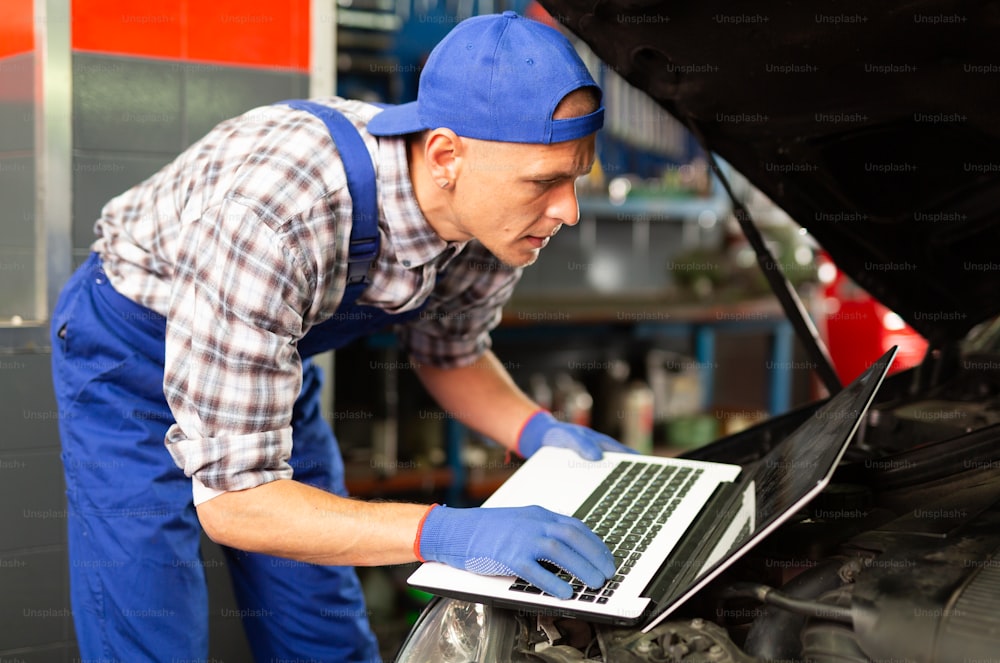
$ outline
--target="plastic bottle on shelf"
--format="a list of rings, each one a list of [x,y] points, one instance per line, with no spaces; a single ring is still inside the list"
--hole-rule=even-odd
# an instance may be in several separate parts
[[[553,414],[558,418],[564,421],[584,426],[590,426],[592,417],[593,399],[582,383],[576,380],[569,373],[558,373],[554,380],[555,388],[553,394]]]
[[[622,432],[621,414],[623,409],[623,401],[630,374],[630,367],[628,362],[620,358],[612,358],[603,362],[603,369],[600,375],[595,395],[594,422],[600,431],[617,438]]]
[[[632,381],[626,387],[622,402],[622,432],[620,442],[625,445],[643,454],[651,454],[653,449],[654,405],[654,396],[653,391],[646,383],[639,381]]]
[[[544,374],[540,373],[533,373],[529,379],[529,396],[540,406],[548,410],[553,409],[553,393]]]
[[[590,426],[592,419],[593,400],[591,395],[581,383],[575,382],[568,404],[566,415],[569,422],[583,426]]]

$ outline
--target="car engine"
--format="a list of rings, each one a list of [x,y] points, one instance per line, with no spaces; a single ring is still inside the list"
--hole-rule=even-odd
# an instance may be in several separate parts
[[[826,489],[650,631],[608,626],[577,619],[546,616],[447,599],[430,604],[401,653],[400,663],[489,661],[493,663],[581,662],[633,663],[996,663],[1000,654],[1000,361],[933,351],[920,367],[889,376]],[[686,457],[736,463],[754,462],[816,410],[818,402],[688,453]],[[998,356],[993,342],[989,356]]]
[[[518,635],[510,661],[603,661],[607,663],[682,663],[770,661],[824,663],[966,663],[996,661],[1000,646],[1000,388],[989,371],[960,371],[919,398],[908,396],[918,375],[898,376],[885,390],[829,487],[802,511],[651,632],[589,624],[578,620],[512,614]]]
[[[739,663],[772,661],[822,663],[965,663],[995,661],[1000,648],[1000,371],[966,370],[952,359],[925,384],[934,356],[920,368],[890,377],[830,485],[805,508],[651,631],[598,625],[577,619],[545,617],[454,601],[446,601],[450,626],[471,620],[490,624],[490,657],[476,660],[629,663]],[[699,457],[738,463],[753,459],[748,448],[759,454],[812,410],[806,409],[760,425],[699,453]]]

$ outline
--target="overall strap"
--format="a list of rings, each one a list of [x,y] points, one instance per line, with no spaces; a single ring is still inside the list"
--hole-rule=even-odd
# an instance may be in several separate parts
[[[357,128],[339,111],[315,102],[304,100],[288,100],[281,103],[297,110],[308,112],[323,121],[340,154],[352,203],[352,221],[349,250],[347,282],[341,305],[352,305],[370,283],[369,271],[379,249],[377,188],[376,175],[371,157]]]

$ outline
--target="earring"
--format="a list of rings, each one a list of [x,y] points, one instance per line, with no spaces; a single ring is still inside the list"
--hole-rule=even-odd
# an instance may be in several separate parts
[[[442,181],[440,181],[439,184],[440,188],[445,189],[446,189],[450,186],[450,182],[446,180]]]

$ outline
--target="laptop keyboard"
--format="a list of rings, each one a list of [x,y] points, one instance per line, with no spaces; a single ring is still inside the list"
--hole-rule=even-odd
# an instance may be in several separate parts
[[[621,461],[573,515],[582,521],[604,541],[616,558],[616,573],[603,587],[595,589],[589,588],[576,578],[546,561],[543,565],[572,586],[574,593],[571,600],[601,604],[607,603],[676,509],[677,505],[704,470]],[[542,594],[540,589],[519,578],[509,588],[514,591]]]

